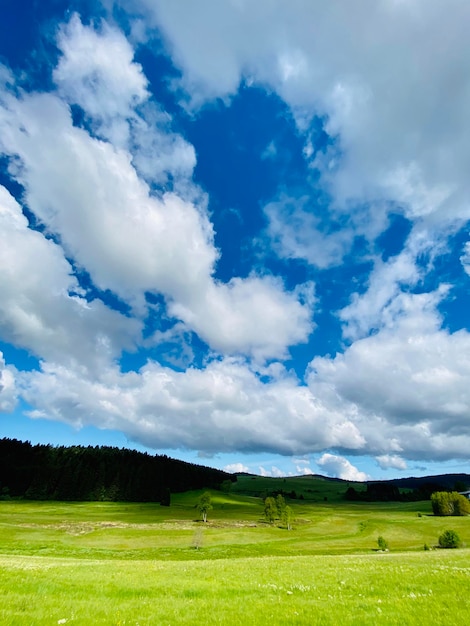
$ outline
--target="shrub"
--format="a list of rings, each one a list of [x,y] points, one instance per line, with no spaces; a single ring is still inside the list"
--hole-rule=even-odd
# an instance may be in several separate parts
[[[461,545],[461,541],[459,536],[457,532],[453,530],[446,530],[439,536],[438,543],[441,548],[457,548]]]
[[[377,540],[379,550],[385,551],[388,550],[388,544],[386,540],[385,540],[383,536],[379,536]]]
[[[439,492],[434,492],[431,496],[432,507],[434,515],[439,516],[461,516],[470,514],[470,501],[464,496],[456,492],[448,492],[443,491]]]

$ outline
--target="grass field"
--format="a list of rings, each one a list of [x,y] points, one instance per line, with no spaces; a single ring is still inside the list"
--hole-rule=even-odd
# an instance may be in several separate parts
[[[446,528],[456,529],[464,542],[470,546],[470,518],[433,518],[428,502],[400,504],[353,504],[335,500],[332,484],[319,491],[309,491],[313,498],[289,502],[294,511],[293,531],[269,525],[262,520],[262,499],[251,495],[213,493],[213,507],[207,524],[198,521],[197,502],[200,493],[173,495],[170,508],[152,504],[107,503],[67,503],[14,501],[0,502],[0,625],[87,624],[357,624],[469,624],[470,611],[470,549],[424,551],[424,544],[435,545],[439,534]],[[377,552],[377,535],[383,535],[391,546],[388,553]]]

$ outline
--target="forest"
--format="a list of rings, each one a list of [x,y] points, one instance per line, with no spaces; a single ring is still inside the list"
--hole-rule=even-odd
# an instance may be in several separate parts
[[[0,498],[20,497],[35,500],[159,502],[163,505],[170,505],[171,494],[202,488],[218,489],[225,480],[236,481],[236,477],[220,470],[173,459],[164,455],[151,455],[133,450],[104,446],[56,446],[40,444],[36,445],[14,439],[2,438],[0,442]]]

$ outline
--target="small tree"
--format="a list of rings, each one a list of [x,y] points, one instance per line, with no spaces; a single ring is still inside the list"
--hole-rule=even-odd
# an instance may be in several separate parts
[[[203,522],[207,522],[207,515],[208,511],[212,509],[211,500],[211,496],[210,492],[205,492],[200,498],[198,504],[198,509],[202,516]]]
[[[286,503],[284,498],[282,494],[278,494],[276,498],[277,517],[282,520],[283,514],[286,507]]]
[[[273,523],[276,517],[277,510],[275,498],[271,497],[267,497],[264,502],[264,514],[265,518],[268,523]]]
[[[193,538],[193,542],[192,544],[194,548],[194,549],[198,550],[202,547],[203,541],[203,532],[202,527],[200,527],[195,530]]]
[[[383,536],[379,536],[377,540],[377,542],[379,550],[385,551],[388,550],[388,544],[386,540],[385,540]]]
[[[457,532],[453,530],[446,530],[439,536],[438,543],[441,548],[457,548],[461,545],[461,541],[459,536]]]
[[[283,524],[287,529],[287,530],[291,530],[292,528],[292,515],[293,513],[291,507],[288,505],[286,505],[283,510],[281,519]]]

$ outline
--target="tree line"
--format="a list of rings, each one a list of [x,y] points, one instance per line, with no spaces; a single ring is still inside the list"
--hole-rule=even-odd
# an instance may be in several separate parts
[[[366,488],[356,489],[352,486],[348,487],[344,496],[346,500],[361,502],[391,502],[395,501],[400,502],[412,502],[416,501],[429,500],[434,492],[443,491],[447,489],[444,482],[421,482],[416,488],[400,490],[398,486],[398,481],[382,481],[380,482],[370,482],[365,485]],[[455,489],[463,491],[467,488],[466,483],[456,482]]]
[[[104,446],[56,446],[40,444],[36,445],[14,439],[2,438],[0,442],[0,498],[17,497],[36,500],[55,500],[84,501],[97,500],[151,502],[159,502],[164,505],[170,505],[170,494],[204,488],[219,489],[222,483],[227,480],[236,481],[236,477],[220,470],[173,459],[164,455],[151,455],[133,450]]]

